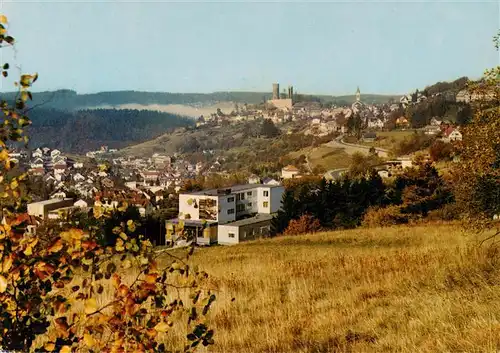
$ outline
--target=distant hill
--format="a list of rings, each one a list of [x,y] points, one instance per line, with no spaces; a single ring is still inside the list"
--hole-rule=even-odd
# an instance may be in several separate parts
[[[130,104],[149,105],[168,105],[172,104],[195,105],[211,105],[220,102],[232,102],[242,104],[259,104],[271,98],[271,93],[263,92],[217,92],[205,94],[201,93],[178,93],[156,92],[124,91],[101,92],[92,94],[79,94],[72,90],[60,90],[56,91],[38,92],[33,94],[33,100],[29,105],[43,105],[44,108],[51,108],[71,111],[104,106],[111,107]],[[336,97],[327,95],[306,95],[306,97],[313,97],[324,102],[342,103],[351,104],[355,101],[355,95],[340,96]],[[399,99],[399,95],[388,95],[364,94],[361,99],[367,103],[385,103],[392,99]],[[13,99],[16,93],[11,92],[0,94],[3,99]]]
[[[33,123],[29,128],[30,146],[44,146],[61,149],[68,152],[81,153],[96,149],[103,145],[107,145],[111,148],[121,148],[153,139],[178,127],[191,126],[194,120],[188,118],[167,113],[145,110],[120,110],[110,109],[86,110],[70,112],[54,109],[38,108],[31,111],[29,115]]]

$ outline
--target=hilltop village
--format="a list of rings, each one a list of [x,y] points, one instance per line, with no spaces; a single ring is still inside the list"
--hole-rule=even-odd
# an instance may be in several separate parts
[[[170,154],[159,152],[139,156],[134,148],[120,150],[102,146],[99,150],[87,152],[85,156],[67,155],[60,150],[41,147],[30,150],[12,150],[9,157],[29,173],[31,202],[27,208],[35,227],[48,220],[58,221],[75,211],[87,211],[96,206],[113,209],[122,201],[136,208],[141,218],[161,214],[166,225],[159,235],[158,244],[168,243],[180,221],[200,244],[224,243],[229,244],[270,234],[273,215],[279,210],[286,180],[314,177],[337,180],[359,169],[375,170],[382,179],[393,178],[411,166],[417,151],[425,160],[438,162],[438,158],[429,152],[437,142],[441,151],[446,150],[443,159],[458,162],[458,157],[453,155],[453,146],[462,140],[459,123],[441,116],[417,117],[412,111],[433,100],[445,105],[448,100],[465,109],[472,98],[461,91],[454,95],[441,93],[425,94],[418,92],[403,96],[396,102],[377,103],[365,102],[358,87],[354,102],[346,105],[326,104],[295,94],[291,85],[286,92],[280,93],[279,84],[273,84],[272,99],[257,105],[235,105],[235,110],[228,114],[219,110],[213,114],[199,117],[192,128],[178,128],[174,133],[188,140],[194,136],[208,136],[233,129],[245,129],[249,126],[257,127],[249,145],[259,140],[268,148],[282,141],[281,150],[267,151],[270,163],[258,169],[259,155],[254,155],[249,169],[234,163],[235,156],[241,161],[247,158],[241,148],[230,145],[226,148],[209,142],[205,147],[196,140],[194,149],[185,148]],[[320,164],[337,153],[344,163],[327,165]],[[196,206],[197,210],[186,212],[184,203]],[[404,137],[401,141],[390,138],[391,134]],[[314,160],[316,151],[327,151]],[[404,150],[404,143],[414,146]],[[238,154],[230,154],[234,150],[239,150]]]

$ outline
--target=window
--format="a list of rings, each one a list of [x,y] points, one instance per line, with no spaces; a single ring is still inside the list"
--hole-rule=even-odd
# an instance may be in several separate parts
[[[251,208],[252,207],[252,203],[251,202],[247,204],[247,208]]]
[[[234,214],[235,212],[234,208],[229,209],[227,210],[227,214]]]
[[[228,237],[231,238],[235,238],[235,234],[233,233],[228,233]]]
[[[233,197],[228,197],[227,200],[228,203],[231,203],[235,201],[235,198]]]
[[[240,194],[236,194],[236,201],[240,201]]]
[[[238,194],[240,195],[240,200],[244,200],[245,198],[245,193]]]
[[[263,207],[266,208],[270,207],[269,206],[269,203],[266,201],[263,202]]]
[[[267,191],[263,191],[263,195],[264,197],[268,197],[269,195],[269,191],[265,190]]]
[[[240,204],[236,206],[237,213],[238,212],[240,212],[245,210],[245,206],[244,204]]]
[[[252,196],[252,191],[248,191],[247,194],[247,196]]]

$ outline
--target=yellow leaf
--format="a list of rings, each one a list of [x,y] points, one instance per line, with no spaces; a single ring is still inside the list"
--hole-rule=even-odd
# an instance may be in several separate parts
[[[11,181],[10,185],[11,189],[16,189],[18,186],[18,181],[14,179],[14,180]]]
[[[48,251],[50,253],[56,253],[60,251],[63,247],[63,243],[61,238],[58,238],[53,244],[49,246]]]
[[[167,332],[169,325],[168,324],[164,322],[159,322],[154,328],[156,331],[161,332]]]
[[[63,346],[60,351],[60,353],[70,353],[72,352],[71,347],[66,345],[67,346]]]
[[[83,339],[85,344],[89,347],[94,347],[96,345],[96,341],[92,335],[88,334],[84,334],[84,335]]]
[[[48,342],[44,345],[44,349],[49,352],[51,352],[55,350],[55,344],[52,342]]]
[[[24,254],[27,256],[31,256],[33,252],[32,251],[33,249],[31,245],[28,245],[24,251]]]
[[[90,298],[87,300],[86,301],[84,306],[85,310],[85,314],[91,314],[95,312],[98,308],[97,303],[95,298]]]
[[[12,256],[5,257],[3,263],[2,267],[2,271],[5,273],[7,273],[11,267],[13,263],[13,256],[11,255]]]
[[[8,22],[7,17],[4,15],[0,15],[0,23],[5,24]]]
[[[126,259],[127,260],[123,261],[122,266],[124,269],[127,269],[131,267],[132,265],[130,260]]]
[[[8,285],[7,280],[4,276],[0,275],[0,293],[4,293],[6,291],[7,285]]]
[[[127,240],[128,239],[127,235],[123,232],[122,231],[119,235],[123,240]]]

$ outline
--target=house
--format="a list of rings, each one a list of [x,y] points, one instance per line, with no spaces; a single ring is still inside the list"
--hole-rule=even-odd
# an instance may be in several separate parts
[[[441,125],[442,121],[437,119],[438,118],[435,117],[431,118],[430,123],[431,126],[437,126],[439,127]]]
[[[73,175],[73,180],[76,182],[84,181],[85,179],[85,178],[82,174],[78,173],[77,173]]]
[[[385,123],[384,122],[382,119],[375,119],[373,120],[369,120],[367,126],[368,128],[377,129],[381,129],[383,128]]]
[[[217,243],[223,245],[231,245],[250,240],[254,240],[261,237],[267,237],[270,235],[272,215],[267,214],[258,214],[253,217],[218,226]]]
[[[234,221],[241,216],[257,213],[264,213],[269,214],[277,212],[281,205],[281,198],[285,187],[259,184],[243,184],[224,189],[213,189],[190,193],[183,193],[179,194],[179,217],[186,219],[197,219],[217,221],[220,224],[222,224]]]
[[[41,157],[37,157],[30,163],[30,167],[33,169],[44,168],[44,162],[42,158]]]
[[[47,200],[38,202],[30,203],[27,206],[28,210],[28,214],[31,216],[39,217],[43,219],[47,218],[50,211],[66,207],[73,206],[73,199],[51,199]]]
[[[438,125],[428,125],[424,127],[423,130],[426,135],[436,135],[440,133],[441,131],[440,126]]]
[[[292,165],[289,165],[281,169],[282,170],[281,175],[283,179],[289,179],[294,178],[300,175],[300,172],[298,168]]]
[[[380,170],[377,172],[380,177],[383,178],[389,178],[391,175],[389,171],[387,170]]]
[[[43,153],[41,149],[39,148],[38,148],[31,154],[32,158],[41,158],[43,157]]]
[[[88,203],[81,199],[80,199],[74,203],[74,207],[81,208],[85,209],[86,208],[88,207]]]
[[[248,178],[248,183],[251,184],[260,184],[261,182],[260,178],[257,175],[253,174]]]
[[[374,132],[368,132],[364,134],[362,138],[364,142],[375,142],[377,137],[377,134]]]
[[[50,156],[53,160],[56,156],[57,157],[61,155],[61,152],[59,150],[55,149],[51,151],[50,154]]]
[[[284,186],[278,186],[258,184],[243,184],[224,189],[213,189],[196,192],[179,194],[179,217],[167,222],[167,235],[172,238],[175,234],[181,221],[184,225],[184,230],[194,238],[198,244],[209,244],[218,241],[219,226],[222,234],[221,243],[234,243],[239,241],[248,235],[248,239],[269,233],[260,230],[261,227],[269,227],[271,218],[281,207],[281,201],[284,190]],[[238,236],[228,241],[229,233],[234,234],[236,227]],[[250,232],[250,230],[258,227],[259,231]],[[233,228],[223,228],[223,224]],[[244,231],[248,231],[243,238]],[[243,220],[247,222],[239,222]]]
[[[84,168],[83,167],[83,163],[81,162],[74,162],[73,167],[73,168],[78,169]]]
[[[395,122],[396,126],[400,128],[405,128],[409,126],[409,122],[407,118],[403,116],[397,118]]]
[[[262,184],[267,185],[271,185],[273,186],[280,185],[282,184],[278,181],[274,179],[269,177],[266,177],[262,179]]]
[[[463,141],[462,140],[462,135],[458,129],[453,127],[448,127],[444,132],[442,140],[445,142]]]

